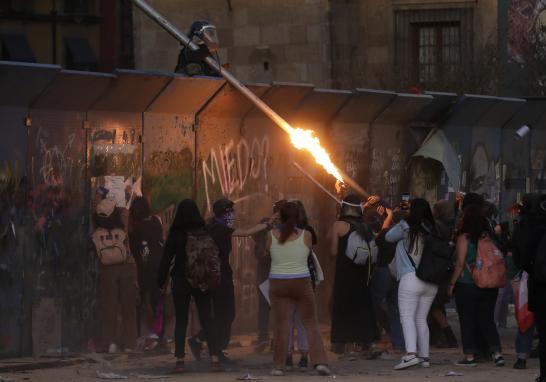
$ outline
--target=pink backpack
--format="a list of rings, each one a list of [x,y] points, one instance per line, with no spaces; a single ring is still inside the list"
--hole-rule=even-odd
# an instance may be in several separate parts
[[[472,276],[472,278],[476,286],[480,288],[501,288],[505,286],[507,281],[506,272],[506,266],[503,254],[497,247],[489,236],[485,236],[478,241],[476,262],[471,268],[467,265]]]

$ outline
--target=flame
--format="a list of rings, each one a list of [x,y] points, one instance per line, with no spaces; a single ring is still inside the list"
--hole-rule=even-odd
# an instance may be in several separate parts
[[[299,150],[306,150],[314,157],[315,161],[323,167],[325,171],[335,177],[339,182],[344,183],[343,179],[339,171],[330,158],[330,156],[321,144],[319,139],[312,130],[306,130],[299,128],[293,128],[289,134],[293,145]]]

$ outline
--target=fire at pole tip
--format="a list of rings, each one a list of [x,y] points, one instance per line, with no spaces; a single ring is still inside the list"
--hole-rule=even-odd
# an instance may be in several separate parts
[[[332,162],[328,153],[320,143],[320,141],[312,130],[307,130],[292,127],[288,122],[272,109],[226,69],[220,66],[218,62],[212,57],[208,56],[203,60],[206,64],[221,75],[226,81],[240,92],[278,126],[290,136],[293,145],[299,150],[304,150],[309,152],[314,158],[316,162],[324,168],[326,172],[335,177],[338,183],[347,185],[357,193],[364,197],[370,196],[360,185],[343,172]],[[165,30],[185,46],[195,51],[199,49],[197,45],[187,36],[167,20],[144,0],[132,0],[132,2],[148,16],[158,23]]]

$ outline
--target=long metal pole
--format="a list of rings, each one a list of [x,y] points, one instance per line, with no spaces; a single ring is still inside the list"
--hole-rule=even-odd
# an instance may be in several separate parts
[[[313,183],[323,191],[335,201],[339,204],[341,204],[341,200],[339,199],[332,193],[328,190],[310,174],[305,170],[296,162],[294,160],[293,165],[304,175]]]
[[[204,59],[210,67],[218,72],[229,83],[244,95],[251,102],[282,129],[289,134],[293,132],[293,127],[283,118],[258,97],[241,82],[215,60],[209,56]],[[135,5],[156,22],[170,34],[184,45],[193,50],[199,50],[198,46],[187,36],[167,20],[144,0],[132,0]],[[343,178],[344,182],[356,192],[365,197],[370,196],[361,186],[338,167],[338,170]]]

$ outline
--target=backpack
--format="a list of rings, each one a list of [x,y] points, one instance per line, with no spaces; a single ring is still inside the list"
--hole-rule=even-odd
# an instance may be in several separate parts
[[[424,245],[420,263],[416,270],[416,276],[423,281],[438,285],[448,282],[453,270],[453,248],[446,239],[441,238],[438,232],[430,230],[424,227],[425,232],[423,236],[424,238]]]
[[[220,283],[220,272],[221,266],[219,254],[219,250],[212,237],[203,229],[192,232],[188,232],[186,246],[186,278],[191,287],[200,289],[202,292],[218,287]]]
[[[379,249],[372,235],[369,240],[365,238],[361,229],[362,227],[349,222],[353,231],[350,233],[347,242],[347,246],[344,254],[357,266],[364,266],[371,258],[371,264],[375,264],[377,261]]]
[[[541,238],[539,239],[534,258],[534,264],[532,276],[533,276],[533,280],[542,283],[546,283],[546,230],[542,230]]]
[[[471,269],[467,263],[466,265],[470,272],[475,285],[481,288],[501,288],[505,286],[507,281],[506,274],[506,266],[503,254],[494,243],[490,236],[488,235],[478,241],[476,262]]]
[[[92,235],[92,240],[95,246],[97,254],[102,265],[110,265],[125,263],[127,259],[127,249],[125,244],[126,234],[124,230],[117,228],[110,230],[103,228],[97,228]]]

